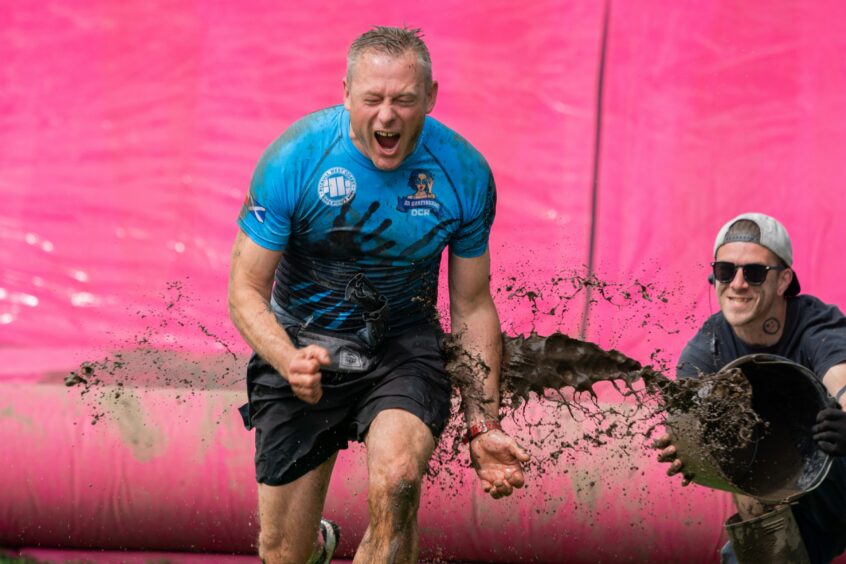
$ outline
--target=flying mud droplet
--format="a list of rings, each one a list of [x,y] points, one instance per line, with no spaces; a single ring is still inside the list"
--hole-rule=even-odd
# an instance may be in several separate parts
[[[137,400],[137,390],[144,388],[170,388],[185,389],[173,398],[179,403],[190,402],[205,390],[230,389],[243,381],[246,356],[236,353],[237,348],[223,336],[228,328],[212,331],[213,322],[198,319],[192,307],[193,297],[183,281],[169,281],[160,296],[162,306],[134,312],[138,319],[143,320],[144,327],[138,334],[114,340],[113,351],[98,359],[82,362],[79,368],[64,377],[65,386],[78,388],[81,397],[89,409],[92,424],[108,419],[117,404]]]
[[[541,396],[548,390],[561,390],[568,387],[578,393],[582,392],[594,395],[593,387],[596,382],[620,380],[630,387],[632,382],[640,378],[643,371],[641,364],[615,350],[606,351],[593,343],[574,339],[562,333],[554,333],[546,337],[535,334],[513,337],[503,334],[503,354],[502,377],[506,389],[512,398],[512,407],[516,408],[521,402],[530,400],[530,392]]]
[[[529,445],[533,451],[548,453],[530,463],[530,469],[542,475],[567,454],[602,447],[613,441],[625,449],[637,437],[646,442],[671,414],[688,413],[707,426],[708,444],[703,447],[715,451],[728,451],[750,442],[763,423],[752,407],[750,385],[741,372],[735,369],[695,379],[672,380],[662,373],[615,350],[605,350],[595,344],[575,339],[561,333],[546,336],[532,334],[526,337],[503,335],[503,356],[500,391],[503,399],[500,416],[545,432],[533,434]],[[462,348],[459,336],[447,335],[445,347],[447,370],[459,388],[466,390],[473,375],[490,371],[478,355],[473,355]],[[606,381],[618,391],[621,400],[630,400],[629,406],[598,401],[595,386]],[[582,435],[574,440],[561,440],[562,410],[572,419],[582,424]],[[442,470],[461,455],[459,441],[453,440],[451,449],[438,451],[435,468]],[[539,420],[529,421],[521,416],[521,406],[544,401],[549,408]],[[458,414],[464,410],[459,406],[450,422],[451,436],[460,438],[464,425]],[[478,401],[486,399],[469,397]]]
[[[510,425],[533,457],[525,470],[530,474],[567,473],[579,454],[597,453],[600,448],[627,472],[642,472],[628,461],[634,449],[647,449],[656,430],[664,425],[670,413],[689,413],[709,425],[710,449],[729,449],[751,439],[762,424],[751,403],[751,392],[741,374],[723,373],[679,381],[667,376],[669,362],[662,348],[655,348],[649,356],[651,364],[646,366],[614,349],[570,337],[560,330],[541,335],[533,329],[554,317],[552,325],[562,326],[572,300],[591,288],[594,303],[613,307],[628,326],[667,335],[679,333],[680,329],[664,322],[658,306],[669,303],[674,292],[636,281],[627,285],[607,283],[594,276],[557,276],[537,288],[527,288],[511,276],[496,294],[519,304],[510,308],[532,313],[530,334],[502,334],[501,401],[500,418]],[[466,429],[463,402],[455,397],[449,422],[430,465],[431,480],[445,490],[466,484],[449,483],[464,478],[454,471],[456,461],[468,461],[461,440]],[[491,369],[477,356],[461,348],[461,334],[446,335],[444,348],[447,370],[456,387],[470,392],[469,398],[479,402],[489,401],[466,385],[476,373],[487,374]],[[598,385],[616,393],[617,401],[608,401],[609,394],[597,395]],[[694,318],[689,315],[676,320],[693,328]]]
[[[526,446],[533,456],[528,473],[568,472],[566,463],[575,454],[613,446],[621,452],[620,463],[625,464],[625,453],[644,445],[633,438],[648,439],[672,410],[698,410],[704,420],[712,421],[715,431],[710,435],[715,442],[749,438],[758,423],[742,383],[724,375],[693,380],[675,381],[665,376],[666,368],[660,348],[649,356],[654,366],[645,366],[614,349],[604,349],[595,343],[575,339],[558,330],[545,336],[533,331],[526,336],[513,331],[502,335],[501,400],[500,418],[510,421],[512,428],[530,429]],[[89,406],[91,425],[111,416],[116,402],[131,400],[136,390],[146,387],[179,388],[178,402],[189,402],[204,390],[232,388],[243,382],[247,357],[227,334],[229,327],[213,330],[210,320],[200,320],[192,313],[192,298],[182,281],[168,282],[161,307],[135,312],[147,327],[127,342],[116,343],[117,352],[81,364],[78,370],[64,376],[65,385],[79,389],[80,396]],[[666,304],[673,293],[636,281],[627,285],[606,283],[596,277],[558,276],[531,289],[511,277],[496,292],[499,301],[531,313],[533,326],[545,320],[561,326],[573,300],[591,286],[595,300],[612,306],[633,327],[645,326],[669,334],[679,330],[662,325],[652,310],[640,311],[639,304]],[[468,461],[461,441],[465,431],[462,398],[456,393],[452,397],[451,415],[430,464],[428,479],[448,491],[461,478],[455,471]],[[444,345],[447,368],[456,388],[466,388],[477,374],[491,371],[481,358],[462,349],[459,335],[446,335]],[[600,401],[595,387],[607,384],[619,393],[620,402]],[[431,304],[431,311],[446,319],[446,308]],[[741,434],[718,432],[734,424]],[[196,354],[197,348],[218,350],[217,354]],[[565,427],[580,429],[577,435],[562,433]],[[426,297],[437,295],[433,288],[424,288]],[[702,394],[703,386],[721,393]],[[484,402],[492,399],[476,396],[477,401]],[[194,340],[192,347],[182,341],[186,339]]]

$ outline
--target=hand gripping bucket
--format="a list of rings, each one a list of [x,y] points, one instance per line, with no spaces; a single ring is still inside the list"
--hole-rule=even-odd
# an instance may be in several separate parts
[[[766,504],[790,503],[817,487],[825,478],[831,466],[831,458],[820,450],[813,439],[811,429],[818,413],[832,401],[823,385],[809,369],[780,356],[763,354],[743,356],[724,367],[721,372],[738,368],[752,387],[752,408],[764,422],[753,430],[751,440],[722,440],[721,449],[709,448],[708,434],[714,431],[714,422],[707,423],[699,420],[693,411],[669,414],[667,421],[679,459],[684,463],[683,471],[697,484],[757,498]],[[713,389],[703,386],[699,395],[711,393]],[[731,433],[732,429],[721,427],[720,434]]]

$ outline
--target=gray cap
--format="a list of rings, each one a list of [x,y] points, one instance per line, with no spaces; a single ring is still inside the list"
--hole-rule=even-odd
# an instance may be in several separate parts
[[[786,229],[779,221],[772,217],[761,213],[744,213],[728,221],[720,230],[716,238],[714,246],[714,257],[722,245],[733,242],[746,242],[755,243],[765,247],[771,251],[787,265],[792,269],[793,257],[792,244]],[[727,234],[731,227],[740,220],[746,220],[751,221],[757,225],[761,236],[756,237],[745,234]],[[796,296],[800,291],[800,286],[794,270],[792,281],[785,294],[787,296]]]

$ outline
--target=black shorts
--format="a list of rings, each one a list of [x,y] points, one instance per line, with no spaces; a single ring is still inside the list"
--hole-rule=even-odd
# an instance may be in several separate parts
[[[363,441],[370,425],[379,412],[389,409],[402,409],[416,416],[428,426],[435,438],[441,433],[449,416],[451,385],[445,371],[440,344],[441,334],[436,329],[420,328],[384,340],[382,361],[370,372],[355,375],[322,371],[323,396],[316,405],[310,405],[296,397],[287,381],[259,356],[253,355],[247,368],[248,405],[242,411],[247,428],[255,427],[255,461],[257,482],[270,485],[280,485],[292,482],[323,463],[339,450],[347,448],[349,440]]]

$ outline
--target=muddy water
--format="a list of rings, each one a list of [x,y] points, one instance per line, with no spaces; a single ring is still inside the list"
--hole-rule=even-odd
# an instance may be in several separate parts
[[[206,390],[233,389],[243,382],[246,362],[245,355],[237,353],[238,349],[228,327],[212,328],[210,323],[196,319],[193,314],[193,297],[189,287],[181,281],[171,281],[160,295],[162,302],[161,307],[130,312],[142,322],[144,330],[139,333],[114,341],[114,351],[102,357],[82,362],[78,369],[62,376],[66,385],[77,389],[91,416],[89,423],[94,425],[106,418],[118,418],[137,405],[137,389],[161,387],[180,390],[174,399],[183,404]]]
[[[646,447],[656,430],[664,425],[668,416],[675,414],[689,414],[706,426],[704,452],[730,451],[749,442],[762,423],[757,413],[752,409],[750,384],[738,369],[694,379],[676,380],[615,350],[606,350],[593,343],[576,339],[559,332],[546,336],[533,333],[527,336],[502,335],[503,349],[500,390],[502,397],[501,418],[513,420],[517,427],[528,425],[534,432],[520,436],[529,438],[529,452],[544,454],[532,458],[529,469],[542,474],[559,462],[578,452],[585,452],[612,444],[619,448]],[[450,334],[446,340],[447,369],[459,388],[474,374],[490,372],[482,361],[462,349],[458,339]],[[463,421],[463,403],[455,403],[447,433],[433,460],[433,470],[442,470],[461,456],[460,439],[465,427]],[[620,402],[602,402],[597,399],[596,387],[604,383],[614,387]],[[560,432],[563,422],[569,419],[581,423],[580,435],[573,437]],[[540,418],[526,418],[524,408],[539,403],[545,404]]]
[[[526,447],[534,457],[527,470],[541,474],[554,469],[574,453],[613,447],[621,449],[644,448],[652,435],[666,420],[668,414],[692,412],[709,426],[709,449],[719,449],[749,438],[759,421],[751,409],[750,392],[742,375],[731,373],[677,381],[667,377],[661,361],[655,369],[612,349],[556,332],[544,335],[533,332],[525,335],[503,333],[500,418],[510,420],[513,428],[530,427]],[[171,282],[162,296],[165,305],[156,311],[138,312],[148,327],[107,358],[84,362],[79,369],[65,376],[65,385],[76,386],[91,412],[91,425],[124,412],[115,406],[135,404],[135,388],[153,386],[183,389],[178,401],[188,401],[202,390],[238,387],[243,382],[245,355],[237,355],[238,346],[219,330],[190,316],[190,293],[181,282]],[[556,277],[540,289],[530,290],[510,279],[498,292],[510,306],[529,310],[534,321],[566,314],[570,301],[590,285],[599,299],[614,305],[665,302],[670,294],[640,283],[625,287],[590,278]],[[465,428],[460,395],[454,394],[451,417],[430,465],[430,477],[449,472],[456,460],[466,462],[466,450],[460,447]],[[446,366],[457,388],[487,366],[462,349],[458,339],[449,334],[445,340]],[[176,338],[163,348],[161,336],[175,329],[218,353],[196,354],[183,349]],[[598,385],[611,386],[619,396],[617,402],[599,401],[596,391]],[[562,427],[574,421],[579,425],[579,434],[562,433]]]

